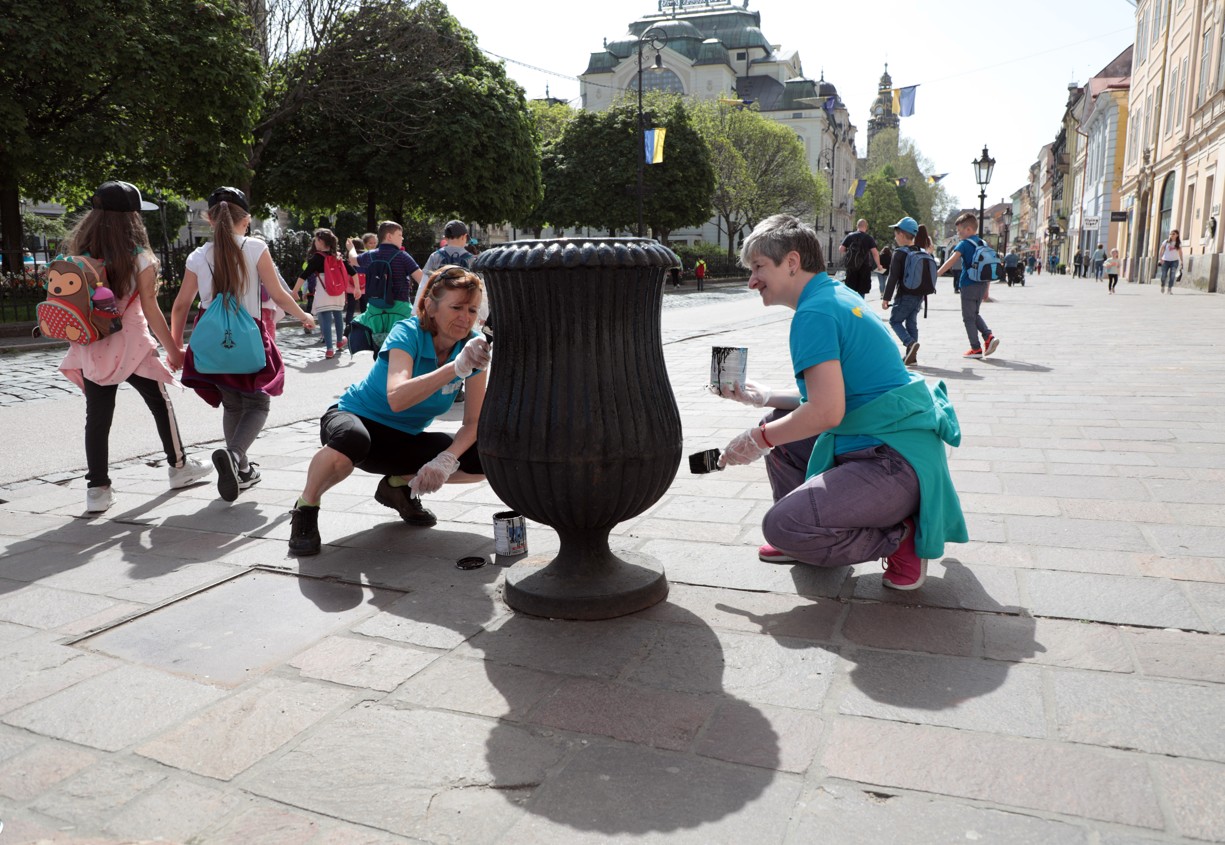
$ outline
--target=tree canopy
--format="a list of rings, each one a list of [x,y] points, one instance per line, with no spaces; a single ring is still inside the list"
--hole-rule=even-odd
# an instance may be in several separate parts
[[[867,169],[870,188],[872,176],[882,176],[892,181],[898,205],[905,213],[926,226],[933,235],[937,232],[950,204],[945,187],[927,181],[934,167],[919,151],[912,139],[904,139],[899,142],[897,130],[888,128],[875,137],[868,152]],[[887,227],[899,218],[878,221],[867,214],[862,199],[856,202],[857,215],[868,219],[875,237],[878,225],[885,227],[885,233],[892,237]],[[877,196],[873,201],[879,203],[884,201]],[[878,183],[878,191],[883,188]]]
[[[643,141],[639,133],[636,98],[624,97],[602,112],[583,112],[577,115],[551,149],[554,157],[548,167],[551,222],[561,227],[586,226],[611,230],[637,229],[637,174]],[[663,162],[645,165],[643,213],[645,224],[663,241],[672,230],[705,222],[711,214],[711,198],[716,182],[708,148],[691,120],[687,104],[678,97],[656,93],[647,96],[643,111],[647,128],[666,128]]]
[[[789,213],[808,219],[828,209],[831,198],[828,182],[809,168],[803,143],[792,130],[766,117],[754,108],[730,108],[718,102],[702,101],[693,105],[701,132],[709,147],[717,181],[712,203],[728,237],[728,257],[732,254],[737,233],[772,214]]]
[[[21,222],[18,198],[81,200],[100,182],[113,178],[200,195],[220,183],[243,181],[246,147],[255,119],[259,94],[259,56],[251,46],[250,22],[232,0],[130,0],[124,3],[48,3],[35,0],[12,0],[0,18],[0,126],[0,224],[3,228],[7,260],[20,261]]]
[[[519,86],[506,77],[503,67],[481,55],[470,32],[463,29],[438,1],[426,0],[384,8],[378,16],[364,9],[351,14],[346,26],[338,28],[336,40],[311,60],[316,72],[326,77],[361,72],[382,80],[382,84],[357,86],[347,92],[341,109],[332,99],[310,98],[270,129],[254,185],[261,200],[309,210],[363,205],[372,228],[378,207],[401,219],[406,212],[438,217],[451,216],[488,223],[504,222],[523,214],[537,202],[541,190],[535,129]],[[426,65],[428,72],[385,45],[411,42],[434,43],[446,60]],[[298,75],[305,59],[290,56],[281,72],[287,78]]]

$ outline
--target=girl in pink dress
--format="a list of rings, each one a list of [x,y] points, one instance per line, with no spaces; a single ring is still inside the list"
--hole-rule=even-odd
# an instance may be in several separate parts
[[[65,253],[76,255],[87,254],[104,262],[106,278],[122,320],[122,329],[89,345],[72,344],[59,370],[84,391],[86,401],[85,446],[87,465],[86,511],[93,514],[107,510],[114,501],[109,473],[109,436],[119,383],[127,382],[138,392],[152,413],[169,465],[169,485],[173,489],[189,486],[210,475],[211,468],[187,457],[166,385],[177,383],[171,371],[180,367],[184,356],[180,346],[175,344],[156,299],[158,263],[151,249],[140,211],[157,207],[143,200],[134,185],[118,181],[101,184],[92,199],[92,208],[69,235]],[[156,337],[165,350],[170,368],[158,357]]]

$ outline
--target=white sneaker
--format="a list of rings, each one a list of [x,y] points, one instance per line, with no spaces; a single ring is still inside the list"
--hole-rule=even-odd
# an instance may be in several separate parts
[[[189,458],[182,467],[168,467],[169,487],[173,489],[181,489],[195,484],[209,476],[212,472],[212,468],[194,459]]]
[[[105,511],[110,508],[113,503],[113,495],[111,486],[106,486],[93,487],[87,488],[86,497],[86,513],[100,513]]]

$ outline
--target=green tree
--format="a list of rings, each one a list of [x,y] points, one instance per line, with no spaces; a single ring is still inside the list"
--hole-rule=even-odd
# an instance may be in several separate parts
[[[368,227],[373,228],[380,210],[403,221],[406,212],[429,217],[453,216],[485,223],[503,222],[525,213],[540,197],[540,174],[535,131],[520,87],[506,77],[502,64],[490,61],[477,49],[474,37],[451,17],[442,4],[430,1],[391,7],[378,16],[356,12],[314,63],[320,73],[353,75],[359,69],[385,81],[382,86],[356,88],[346,98],[343,119],[327,99],[300,102],[292,118],[271,129],[254,186],[263,200],[306,210],[365,206]],[[445,36],[450,64],[438,66],[427,76],[385,44],[411,42],[416,32],[426,41]],[[293,56],[280,71],[288,79],[306,72],[306,59]]]
[[[0,226],[3,230],[6,262],[20,262],[21,224],[19,197],[80,201],[100,182],[113,177],[176,192],[202,194],[219,182],[240,181],[244,176],[244,147],[251,133],[258,101],[258,56],[250,45],[249,20],[231,0],[129,0],[123,3],[48,3],[35,0],[11,0],[0,19],[0,127]]]
[[[869,222],[869,232],[881,246],[892,243],[891,225],[907,214],[899,196],[895,178],[888,175],[884,169],[869,175],[863,195],[856,201],[855,212],[858,217],[865,219]]]
[[[578,113],[569,104],[535,100],[527,103],[534,124],[539,147],[542,189],[541,198],[530,211],[516,221],[517,227],[532,230],[535,238],[540,238],[545,227],[551,225],[559,217],[555,210],[559,201],[558,195],[557,170],[559,163],[556,147],[566,129]]]
[[[716,102],[704,101],[693,104],[700,130],[710,149],[717,180],[712,204],[728,237],[728,258],[732,256],[736,236],[742,229],[776,213],[788,213],[809,219],[828,210],[832,198],[828,182],[809,168],[803,143],[790,129],[762,115],[757,109],[731,108]]]
[[[637,230],[637,176],[643,141],[639,132],[636,97],[625,97],[600,113],[584,112],[574,118],[552,149],[557,159],[550,165],[551,187],[556,186],[555,226],[588,226],[610,230]],[[644,111],[646,126],[667,129],[663,163],[644,165],[643,222],[663,241],[673,229],[702,223],[710,216],[715,177],[707,145],[693,125],[686,104],[678,97],[655,93],[647,96]]]
[[[899,188],[899,197],[907,213],[919,222],[928,226],[929,232],[936,232],[950,202],[944,185],[928,183],[928,176],[932,175],[935,166],[923,156],[912,139],[899,139],[897,130],[890,129],[883,131],[873,139],[868,158],[868,173],[882,172],[889,167],[892,177],[906,180]]]

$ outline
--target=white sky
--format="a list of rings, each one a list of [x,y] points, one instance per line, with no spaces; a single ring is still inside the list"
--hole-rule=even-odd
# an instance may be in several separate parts
[[[868,115],[886,59],[895,88],[918,84],[915,115],[901,119],[901,134],[914,140],[937,172],[950,173],[943,184],[966,208],[979,204],[972,164],[986,144],[997,163],[987,196],[988,206],[1008,196],[1027,181],[1029,168],[1043,145],[1055,139],[1071,82],[1084,83],[1134,40],[1135,10],[1128,0],[1000,0],[980,4],[963,0],[931,0],[921,3],[888,0],[749,0],[749,9],[761,12],[762,31],[772,43],[798,50],[806,76],[815,80],[822,74],[836,86],[858,130],[857,146],[864,153]],[[603,39],[623,37],[630,22],[659,9],[656,0],[580,0],[570,3],[530,4],[508,0],[446,0],[453,16],[477,35],[481,48],[516,61],[506,63],[508,74],[523,86],[529,99],[550,95],[579,104],[578,75],[585,71],[590,53],[602,49]]]

